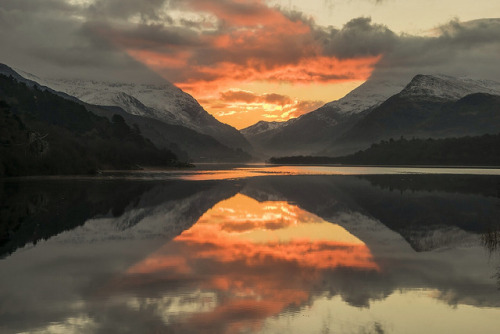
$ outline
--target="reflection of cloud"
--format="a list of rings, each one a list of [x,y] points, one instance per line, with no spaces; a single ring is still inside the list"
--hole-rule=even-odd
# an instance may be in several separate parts
[[[211,328],[218,332],[231,332],[235,329],[257,328],[263,319],[279,313],[289,307],[300,307],[309,301],[312,287],[321,279],[325,270],[330,271],[344,267],[368,272],[379,270],[365,245],[344,230],[285,202],[266,202],[260,203],[245,196],[238,195],[228,200],[223,201],[204,214],[194,226],[152,255],[129,269],[127,275],[113,282],[111,289],[132,290],[152,284],[157,285],[164,279],[170,284],[176,281],[184,281],[184,287],[200,288],[204,291],[217,291],[219,303],[211,310],[204,312],[192,312],[189,322],[190,327],[201,329]],[[258,234],[271,234],[264,237]]]
[[[224,221],[223,214],[242,216],[246,207],[255,213],[255,208],[307,220],[302,225],[309,231],[317,226],[325,242],[317,244],[316,250],[337,256],[350,253],[348,246],[362,246],[361,242],[340,242],[338,237],[347,236],[345,230],[322,227],[318,216],[341,225],[369,244],[380,270],[341,267],[315,267],[315,263],[303,263],[287,255],[294,244],[297,250],[316,239],[277,242],[271,238],[265,239],[257,233],[279,234],[295,224],[286,225],[282,230],[267,230],[265,224],[258,223],[253,230],[235,231],[214,228],[186,231],[185,239],[165,244],[164,238],[150,240],[150,235],[138,234],[132,239],[127,231],[98,231],[104,235],[94,239],[75,229],[16,253],[0,262],[0,283],[0,322],[4,332],[34,332],[45,329],[86,330],[97,333],[111,333],[123,328],[132,332],[171,332],[190,333],[236,331],[242,329],[296,333],[342,332],[347,327],[356,332],[376,332],[378,322],[385,331],[404,332],[408,328],[417,328],[439,314],[440,321],[431,324],[469,332],[477,328],[479,318],[482,332],[497,333],[499,324],[499,301],[493,275],[495,263],[482,247],[471,244],[422,253],[415,253],[403,239],[375,219],[368,216],[358,205],[371,198],[390,211],[400,208],[402,195],[375,187],[367,181],[345,176],[329,177],[319,176],[280,177],[239,180],[233,183],[252,185],[252,194],[265,202],[259,203],[240,196],[214,206],[214,198],[223,198],[229,188],[214,190],[199,198],[186,195],[187,189],[196,185],[198,192],[220,183],[181,182],[178,187],[150,193],[137,203],[137,209],[146,204],[159,209],[144,212],[145,216],[162,212],[184,212],[176,217],[183,223],[211,207],[202,225],[211,224],[207,217],[219,214],[220,226]],[[417,189],[410,193],[420,200],[441,203],[440,197],[457,204],[457,189],[430,192]],[[243,250],[251,242],[258,247],[282,247],[283,252],[257,251],[248,259]],[[171,225],[172,220],[163,214],[158,216],[158,226]],[[480,194],[471,193],[468,202],[484,201]],[[233,252],[233,245],[237,250],[220,261],[218,256]],[[195,235],[209,233],[208,241]],[[386,252],[375,251],[378,242]],[[141,224],[150,220],[145,218],[136,227],[141,232]],[[307,235],[298,229],[294,237]],[[118,225],[127,215],[114,219]],[[395,316],[395,309],[408,317]],[[308,209],[312,214],[299,210],[297,206]],[[172,195],[172,206],[165,202]]]

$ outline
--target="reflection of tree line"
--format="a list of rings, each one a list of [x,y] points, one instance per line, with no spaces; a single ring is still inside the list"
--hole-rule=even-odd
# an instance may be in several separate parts
[[[40,240],[47,239],[64,231],[69,230],[81,225],[87,220],[95,216],[110,214],[116,215],[123,211],[125,207],[129,205],[133,199],[145,191],[151,186],[146,183],[125,184],[114,182],[97,182],[61,181],[43,182],[6,182],[0,185],[0,198],[2,204],[0,208],[0,256],[10,253],[28,243],[36,243]]]
[[[454,175],[424,175],[413,174],[409,175],[324,176],[298,176],[294,178],[253,178],[248,181],[244,191],[248,195],[258,199],[273,198],[296,203],[302,208],[327,220],[343,212],[357,212],[375,219],[402,236],[416,251],[427,251],[465,240],[459,239],[470,237],[471,233],[480,234],[500,216],[500,209],[498,197],[500,188],[500,176]]]
[[[490,256],[497,253],[500,254],[500,221],[496,224],[491,226],[483,233],[481,235],[480,239],[482,244],[489,252]],[[497,282],[498,288],[500,291],[500,264],[497,268],[497,272],[492,276]]]
[[[191,204],[190,212],[194,217],[185,217],[185,219],[195,222],[205,211],[219,201],[233,195],[237,192],[237,188],[214,182],[187,182],[179,181],[159,182],[127,181],[121,180],[107,181],[96,179],[94,180],[68,180],[5,182],[0,184],[0,257],[5,256],[28,244],[48,239],[62,232],[71,230],[82,225],[89,219],[106,216],[115,217],[120,217],[128,210],[136,208],[146,208],[160,206],[170,201],[175,202],[192,196],[202,191],[209,191],[212,196],[207,196],[206,200]],[[117,227],[121,229],[129,229],[140,220],[127,221],[127,225]]]
[[[500,176],[443,175],[373,175],[369,176],[316,176],[251,178],[240,182],[246,184],[244,192],[260,201],[261,195],[297,203],[306,210],[323,217],[330,217],[340,210],[348,209],[367,213],[406,238],[415,249],[421,250],[421,243],[433,231],[448,227],[457,227],[465,231],[481,234],[489,229],[500,214],[498,200],[500,193]],[[153,182],[107,181],[60,181],[46,182],[6,182],[0,186],[0,255],[9,253],[27,243],[34,242],[73,228],[96,216],[110,214],[116,217],[121,216],[127,207],[137,206],[141,196],[159,184]],[[231,181],[208,182],[179,182],[170,184],[162,183],[157,195],[150,195],[147,205],[153,206],[166,199],[177,200],[224,182],[231,183]],[[214,206],[219,199],[231,197],[236,190],[224,190],[220,188],[221,193],[207,200]],[[494,244],[495,234],[491,233],[485,236],[489,245]]]
[[[490,254],[500,250],[500,226],[498,226],[494,228],[490,228],[485,232],[481,235],[481,241],[483,245],[490,253]]]
[[[438,191],[441,192],[482,195],[488,197],[496,197],[500,198],[500,177],[488,175],[470,175],[422,174],[402,174],[400,175],[362,175],[358,177],[369,181],[373,185],[383,189],[396,190],[402,192],[414,192],[419,191],[434,192]]]

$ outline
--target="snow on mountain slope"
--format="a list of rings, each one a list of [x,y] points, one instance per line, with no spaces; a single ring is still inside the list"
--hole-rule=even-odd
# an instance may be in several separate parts
[[[273,130],[281,126],[286,122],[280,122],[274,121],[270,122],[264,121],[260,121],[256,123],[255,124],[248,127],[240,130],[241,133],[245,136],[252,136],[269,131]]]
[[[477,80],[469,78],[459,78],[443,75],[417,75],[412,80],[400,93],[400,96],[407,97],[414,97],[421,96],[438,98],[446,100],[454,101],[473,93],[486,93],[498,95],[500,94],[500,83],[498,82],[487,80]]]
[[[478,93],[500,94],[500,82],[488,80],[480,80],[463,77],[459,78],[443,75],[416,75],[410,83],[391,80],[376,80],[370,79],[340,99],[327,103],[322,107],[298,118],[290,120],[286,122],[259,122],[241,131],[245,136],[250,137],[266,132],[270,132],[282,129],[294,123],[300,123],[302,118],[308,118],[313,117],[333,126],[338,123],[335,116],[333,119],[332,116],[355,114],[374,108],[379,105],[393,95],[400,93],[401,96],[420,96],[435,97],[450,100],[457,100],[469,94]]]
[[[328,103],[316,110],[285,122],[267,122],[261,121],[240,131],[248,138],[275,131],[279,131],[293,124],[299,124],[304,120],[313,118],[332,126],[338,123],[337,117],[332,117],[333,112],[333,116],[355,114],[377,106],[391,96],[401,91],[404,87],[406,83],[390,81],[377,81],[369,80],[364,83],[340,99]]]
[[[202,106],[191,96],[167,81],[160,85],[107,82],[98,81],[42,79],[31,74],[15,69],[23,76],[53,89],[75,97],[87,103],[105,106],[115,106],[120,107],[131,114],[153,118],[169,124],[182,125],[198,132],[212,136],[222,143],[230,147],[249,149],[250,145],[238,131],[229,125],[220,122],[204,110]]]
[[[369,80],[364,83],[340,99],[326,104],[325,107],[332,108],[338,112],[343,114],[358,113],[366,110],[378,105],[393,95],[399,92],[404,88],[405,84],[400,82],[391,81]]]

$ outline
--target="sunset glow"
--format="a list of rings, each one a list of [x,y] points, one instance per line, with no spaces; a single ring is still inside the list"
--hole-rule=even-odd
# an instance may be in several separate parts
[[[144,64],[199,100],[203,107],[221,121],[239,128],[244,128],[260,120],[273,121],[285,121],[316,109],[325,103],[343,96],[352,88],[342,83],[362,82],[370,76],[374,67],[381,58],[381,54],[364,54],[342,57],[329,53],[324,47],[325,32],[317,29],[312,18],[297,15],[292,12],[285,12],[277,7],[270,7],[265,1],[257,0],[198,1],[188,0],[179,5],[177,16],[172,16],[170,25],[161,27],[138,22],[139,33],[133,33],[125,29],[96,26],[95,31],[134,58]],[[298,86],[302,92],[299,97],[292,91],[277,93],[271,90],[264,94],[242,88],[254,83]],[[185,17],[193,17],[190,28],[182,33],[176,25],[185,22]],[[171,35],[172,41],[155,40],[155,35],[161,33]],[[330,89],[324,91],[320,96],[312,91],[323,85],[328,85]],[[235,96],[239,92],[245,95]],[[274,95],[279,98],[269,99]]]

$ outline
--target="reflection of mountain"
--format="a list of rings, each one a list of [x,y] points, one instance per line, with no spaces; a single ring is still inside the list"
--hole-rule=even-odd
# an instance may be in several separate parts
[[[350,326],[369,317],[371,329],[392,328],[395,298],[405,317],[417,317],[431,305],[436,315],[446,313],[450,321],[459,319],[466,311],[483,312],[482,305],[497,313],[500,306],[491,264],[477,234],[498,214],[497,177],[395,175],[391,176],[272,176],[220,181],[107,181],[103,184],[87,181],[49,181],[45,196],[30,196],[30,182],[4,184],[4,198],[14,195],[12,202],[5,202],[12,212],[30,211],[33,215],[24,222],[51,224],[75,221],[72,229],[30,248],[25,248],[0,261],[0,271],[10,274],[0,276],[0,328],[5,332],[51,331],[53,325],[68,332],[111,332],[121,327],[136,332],[220,333],[229,332],[284,332],[279,330],[316,314],[334,310],[333,321],[326,316],[315,320],[328,324],[344,322]],[[73,208],[85,218],[71,220],[71,202],[82,203]],[[474,210],[479,224],[471,224],[472,216],[458,217],[467,210]],[[434,245],[422,245],[432,233]],[[492,316],[486,323],[493,326],[499,317]],[[344,315],[347,309],[356,314],[352,319]],[[378,308],[390,313],[384,320]],[[20,311],[29,318],[20,320]],[[60,191],[61,185],[73,191]],[[22,311],[12,305],[23,305]],[[448,206],[451,210],[438,213]]]
[[[277,315],[288,309],[299,309],[304,305],[309,304],[315,288],[321,285],[324,272],[347,268],[354,272],[368,274],[379,269],[366,245],[339,226],[328,222],[289,203],[276,201],[259,202],[246,196],[240,194],[220,202],[202,216],[195,225],[149,256],[128,269],[125,274],[112,280],[103,293],[113,295],[141,291],[136,301],[140,304],[149,299],[150,305],[159,314],[167,313],[169,299],[172,303],[179,290],[193,297],[181,302],[183,314],[176,313],[174,308],[170,309],[169,323],[183,323],[183,332],[240,332],[259,325],[266,318]],[[189,309],[186,304],[208,304],[205,308],[200,306]],[[156,302],[158,295],[167,296]],[[150,290],[151,285],[156,286],[155,290]]]
[[[398,288],[432,287],[441,292],[437,295],[450,304],[498,305],[498,299],[492,295],[491,274],[483,249],[479,244],[479,233],[496,222],[500,213],[500,206],[496,191],[499,178],[484,176],[459,176],[394,175],[390,176],[308,176],[255,178],[249,179],[242,193],[262,201],[269,200],[279,201],[286,200],[328,221],[338,224],[367,244],[374,255],[376,262],[382,266],[382,272],[361,277],[349,268],[344,268],[325,279],[325,288],[335,295],[339,294],[353,305],[368,305],[370,301],[384,298]]]
[[[176,181],[156,183],[136,181],[72,180],[52,180],[54,181],[12,182],[0,183],[1,215],[1,234],[0,255],[5,255],[29,243],[35,243],[42,239],[48,239],[64,231],[68,231],[85,224],[85,237],[75,237],[74,241],[89,242],[89,238],[110,239],[114,236],[142,237],[156,235],[173,237],[190,226],[209,208],[219,201],[236,193],[238,188],[228,182],[182,182]]]
[[[437,230],[461,231],[480,233],[495,222],[500,213],[500,207],[498,198],[500,181],[500,177],[491,176],[429,175],[366,175],[357,177],[351,176],[299,176],[292,182],[287,178],[256,178],[249,181],[243,192],[260,200],[267,198],[286,200],[298,203],[301,207],[326,219],[336,216],[343,212],[358,212],[378,220],[383,224],[402,235],[415,250],[428,250],[445,246],[441,244],[431,244],[432,240],[425,240]]]

